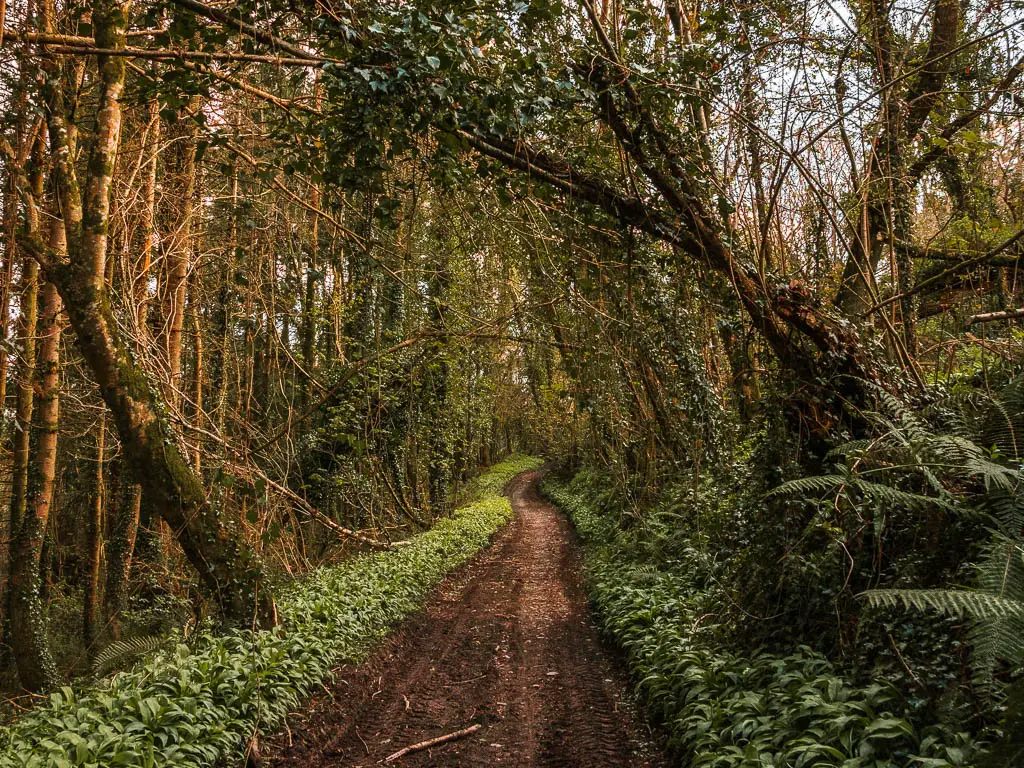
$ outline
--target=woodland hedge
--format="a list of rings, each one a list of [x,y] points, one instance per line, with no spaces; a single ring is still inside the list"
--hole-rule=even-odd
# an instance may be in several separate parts
[[[339,661],[358,661],[400,620],[418,608],[429,591],[449,572],[472,558],[513,515],[508,500],[498,495],[511,477],[540,465],[537,459],[515,455],[486,471],[468,489],[475,499],[397,549],[359,556],[341,565],[319,570],[288,588],[280,598],[281,627],[274,631],[233,631],[224,635],[211,628],[152,656],[132,670],[80,689],[65,687],[50,694],[49,700],[0,733],[0,768],[62,768],[73,766],[201,767],[240,758],[255,733],[273,731]]]
[[[591,485],[593,477],[582,472],[570,483],[548,478],[543,491],[571,517],[585,544],[589,591],[602,627],[623,652],[647,712],[667,728],[671,745],[692,768],[795,768],[835,766],[841,768],[891,768],[895,766],[928,766],[935,768],[970,765],[975,749],[968,736],[944,725],[916,723],[902,693],[882,679],[863,686],[851,680],[822,654],[800,645],[786,655],[733,648],[715,618],[728,596],[721,593],[697,550],[671,547],[683,555],[666,558],[651,528],[644,531],[645,541],[639,546],[634,531],[622,529]]]

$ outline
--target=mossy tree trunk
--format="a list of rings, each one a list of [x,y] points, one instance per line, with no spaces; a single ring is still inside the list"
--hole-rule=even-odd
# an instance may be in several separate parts
[[[112,475],[118,475],[118,481],[110,484],[117,489],[116,514],[111,529],[106,549],[106,581],[104,591],[104,615],[111,638],[115,640],[120,639],[121,633],[120,615],[124,605],[133,559],[139,524],[142,491],[141,486],[124,478],[121,469],[123,462],[118,460],[116,473],[112,465]]]
[[[11,489],[8,516],[8,564],[12,572],[16,562],[16,537],[27,509],[31,427],[34,408],[34,395],[36,332],[38,316],[38,264],[27,254],[22,266],[20,294],[20,309],[14,335],[16,345],[20,352],[17,360],[18,382],[16,391],[15,432],[13,440]],[[27,182],[31,194],[41,198],[43,190],[42,161],[46,142],[40,135],[35,142],[32,154],[32,169]],[[3,633],[6,648],[11,644],[11,593],[9,582],[4,604]],[[38,210],[30,205],[26,210],[26,223],[29,234],[38,236]]]
[[[40,576],[44,542],[53,500],[58,440],[60,368],[59,361],[62,303],[53,282],[44,282],[39,292],[37,387],[38,398],[36,439],[30,467],[30,501],[20,522],[14,542],[9,597],[12,649],[22,687],[30,691],[40,691],[57,681],[57,672],[48,644],[46,614],[41,592]],[[49,249],[54,255],[64,252],[64,227],[59,219],[53,218],[50,225]]]
[[[104,480],[105,456],[105,438],[106,432],[105,417],[101,417],[96,443],[96,464],[94,476],[94,483],[87,529],[86,564],[88,569],[83,599],[83,639],[87,652],[91,656],[95,654],[96,629],[99,610],[101,567],[103,542],[104,514],[106,495]]]

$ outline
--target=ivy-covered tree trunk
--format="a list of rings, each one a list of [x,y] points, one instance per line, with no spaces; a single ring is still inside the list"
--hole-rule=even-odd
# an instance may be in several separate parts
[[[426,366],[427,371],[424,382],[425,413],[432,414],[432,428],[428,433],[428,488],[430,505],[435,516],[446,511],[448,487],[451,480],[450,461],[454,427],[447,409],[449,381],[449,367],[443,343],[438,341],[434,344],[435,356]],[[427,314],[433,328],[439,333],[443,332],[444,308],[448,293],[449,279],[446,265],[442,262],[437,265],[433,277],[429,280],[428,309]]]
[[[20,522],[15,539],[10,584],[11,645],[22,687],[30,691],[38,691],[56,682],[57,673],[49,647],[45,607],[42,599],[40,577],[44,542],[53,500],[59,425],[59,354],[62,304],[56,288],[51,282],[45,282],[39,291],[38,396],[36,439],[30,469],[30,501]],[[50,226],[49,249],[54,255],[64,252],[64,228],[61,220],[53,219]]]
[[[124,477],[123,460],[119,459],[112,467],[111,474],[118,479],[110,484],[116,489],[116,512],[106,546],[106,576],[104,592],[104,615],[112,639],[117,640],[121,634],[120,616],[126,598],[139,524],[142,491],[141,486]]]
[[[17,360],[18,376],[12,458],[12,474],[8,518],[8,548],[9,580],[15,567],[17,555],[16,539],[27,510],[31,428],[34,408],[34,396],[36,333],[38,314],[38,264],[27,254],[22,266],[20,292],[20,310],[14,336],[20,353]],[[43,193],[42,159],[45,140],[39,137],[33,150],[33,169],[28,182],[31,194],[38,199]],[[11,645],[11,587],[8,580],[2,629],[6,647]],[[26,223],[30,233],[38,234],[38,212],[34,206],[26,206]]]

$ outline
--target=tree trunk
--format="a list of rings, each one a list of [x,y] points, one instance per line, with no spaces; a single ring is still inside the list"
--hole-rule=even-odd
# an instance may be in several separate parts
[[[135,483],[130,483],[122,476],[119,483],[121,491],[118,495],[116,516],[107,546],[106,586],[104,592],[104,616],[112,639],[119,640],[121,635],[120,615],[125,601],[139,524],[142,494],[141,486]]]
[[[194,418],[193,423],[198,426],[202,424],[204,403],[203,394],[203,386],[205,373],[204,368],[204,362],[202,330],[199,309],[192,301],[192,319],[194,338],[194,357],[193,396]],[[201,462],[202,450],[202,444],[198,439],[193,452],[193,469],[197,476],[202,476]]]
[[[15,238],[17,223],[18,201],[13,172],[8,177],[3,200],[3,259],[0,265],[0,413],[4,412],[6,407],[7,379],[9,360],[6,348],[10,315],[10,303],[14,261],[16,257],[16,242]],[[0,420],[0,441],[5,437],[5,420]],[[4,531],[0,529],[0,537],[4,536]]]
[[[105,496],[104,479],[105,439],[106,426],[105,417],[101,417],[98,430],[96,449],[96,464],[93,495],[87,531],[86,563],[88,568],[83,600],[83,641],[90,658],[95,654],[96,628],[99,611],[99,603]]]
[[[234,356],[233,325],[234,296],[232,283],[234,279],[236,252],[238,245],[238,200],[239,194],[237,168],[232,174],[231,187],[231,209],[228,239],[218,294],[218,305],[217,318],[220,349],[220,356],[214,356],[213,366],[214,388],[217,397],[216,414],[217,433],[223,436],[225,432],[229,399],[229,377]]]
[[[303,407],[308,407],[313,398],[313,378],[317,367],[316,352],[316,335],[318,320],[318,309],[316,305],[316,283],[318,264],[319,215],[314,213],[312,217],[310,241],[310,260],[306,273],[305,287],[302,308],[302,326],[301,330],[302,362],[308,377],[303,383],[301,400]],[[313,184],[311,191],[311,204],[319,209],[320,201],[319,188]]]
[[[195,129],[192,120],[183,113],[178,120],[177,140],[173,149],[175,160],[173,172],[168,175],[174,189],[175,203],[178,207],[171,231],[164,237],[168,245],[165,252],[166,272],[162,295],[163,344],[168,375],[166,398],[180,415],[185,383],[182,371],[184,326],[186,310],[187,280],[192,248],[192,222],[194,210],[196,159]]]
[[[136,316],[138,339],[140,346],[144,347],[149,335],[149,306],[150,294],[149,283],[153,250],[158,237],[156,229],[156,196],[158,152],[161,135],[160,103],[154,98],[147,103],[148,130],[145,148],[145,172],[143,188],[143,198],[145,203],[143,211],[141,255],[135,270],[133,292],[136,304]]]
[[[56,682],[57,673],[48,644],[46,614],[41,594],[40,573],[43,547],[53,499],[59,424],[59,359],[61,300],[54,283],[45,281],[39,292],[39,324],[38,373],[39,399],[37,414],[38,432],[32,464],[31,504],[27,506],[16,535],[10,589],[11,645],[22,687],[30,691],[38,691]],[[63,221],[52,219],[50,227],[49,248],[51,254],[61,254],[65,249]]]
[[[30,437],[34,406],[34,393],[36,334],[38,315],[38,265],[27,254],[22,267],[20,294],[20,310],[15,332],[15,340],[20,353],[18,361],[19,376],[16,395],[15,432],[13,444],[11,489],[7,531],[9,536],[8,553],[9,578],[16,565],[16,538],[26,513],[28,501],[28,476],[30,453]],[[32,194],[42,197],[43,179],[41,171],[42,137],[34,148],[33,173],[29,181]],[[8,581],[4,604],[6,609],[3,627],[5,641],[10,641],[11,587]],[[38,213],[34,206],[27,206],[29,232],[36,233],[38,229]]]

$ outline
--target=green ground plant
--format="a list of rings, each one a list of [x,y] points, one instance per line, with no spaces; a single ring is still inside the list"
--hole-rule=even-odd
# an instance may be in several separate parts
[[[338,661],[358,661],[400,620],[418,608],[427,594],[448,572],[471,559],[513,515],[508,500],[497,495],[512,476],[540,465],[537,459],[515,455],[479,477],[477,498],[400,548],[356,557],[340,566],[321,569],[288,588],[280,598],[281,627],[274,631],[234,631],[223,635],[211,627],[148,658],[133,669],[81,690],[65,687],[51,694],[49,700],[0,733],[0,765],[4,768],[67,768],[73,766],[201,767],[240,759],[255,734],[273,731]]]
[[[671,745],[690,766],[726,768],[838,766],[844,768],[878,768],[893,766],[963,766],[972,764],[975,747],[969,734],[947,724],[919,724],[903,692],[886,679],[862,683],[846,676],[822,654],[797,643],[787,654],[738,648],[730,639],[737,628],[724,626],[723,604],[729,602],[713,563],[698,548],[685,546],[678,538],[660,548],[650,544],[660,528],[657,519],[638,536],[636,526],[624,529],[615,522],[615,512],[600,504],[594,476],[581,472],[571,483],[548,479],[543,490],[571,517],[584,542],[590,593],[602,626],[623,652],[648,713],[667,727]]]

